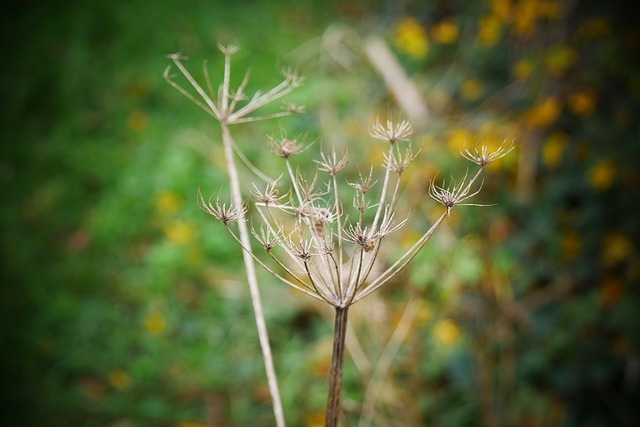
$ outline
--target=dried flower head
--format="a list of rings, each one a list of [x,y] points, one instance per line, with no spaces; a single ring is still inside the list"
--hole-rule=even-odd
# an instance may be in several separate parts
[[[504,139],[498,148],[492,149],[486,141],[477,141],[471,149],[465,146],[461,153],[463,157],[482,167],[505,156],[515,148],[514,141],[512,140],[508,141]]]
[[[390,120],[386,120],[386,125],[384,125],[377,119],[376,122],[370,130],[370,134],[372,137],[385,142],[388,142],[393,145],[398,141],[407,140],[413,133],[413,128],[409,122],[405,120],[403,120],[397,125]]]
[[[461,203],[478,194],[482,187],[482,183],[476,192],[471,193],[471,186],[474,180],[466,182],[467,174],[464,177],[457,186],[452,178],[453,184],[449,186],[445,186],[445,180],[442,181],[442,186],[435,186],[435,179],[431,181],[429,191],[430,196],[435,200],[441,203],[447,210],[447,215],[449,215],[452,208],[457,205],[466,206],[484,206],[486,205]]]
[[[261,227],[259,235],[254,228],[251,231],[253,235],[267,252],[274,248],[279,244],[280,240],[279,236],[267,228]]]
[[[348,186],[349,185],[354,188],[357,192],[362,194],[362,195],[366,194],[369,189],[378,182],[372,180],[372,172],[374,168],[370,167],[370,171],[367,177],[363,177],[362,173],[358,171],[359,177],[358,181],[352,182],[348,182]]]
[[[396,173],[400,175],[404,172],[415,159],[419,153],[419,151],[414,153],[411,149],[410,143],[402,154],[399,149],[394,152],[392,151],[384,155],[384,166],[391,171]]]
[[[229,206],[225,203],[221,205],[217,198],[214,204],[212,195],[206,202],[198,188],[198,206],[204,211],[226,225],[231,222],[235,222],[244,221],[246,217],[246,212],[247,210],[245,206]]]
[[[278,182],[280,178],[279,178],[267,184],[263,192],[253,183],[252,185],[251,194],[253,198],[257,201],[265,204],[266,205],[275,205],[280,204],[281,200],[285,199],[288,195],[279,195],[279,191],[277,188]]]
[[[278,140],[271,136],[268,136],[268,139],[271,150],[274,154],[285,159],[287,159],[300,153],[304,151],[309,146],[305,146],[304,139],[293,138],[293,139],[288,138],[283,134]]]
[[[313,161],[319,165],[319,170],[329,173],[331,175],[335,175],[341,171],[348,164],[349,158],[347,150],[339,159],[334,148],[333,147],[330,154],[321,153],[321,161],[315,160]]]

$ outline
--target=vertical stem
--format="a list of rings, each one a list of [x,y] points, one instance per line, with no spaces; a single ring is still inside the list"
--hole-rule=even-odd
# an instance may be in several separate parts
[[[273,406],[277,427],[285,427],[284,416],[269,340],[257,279],[254,262],[250,253],[251,247],[248,228],[245,221],[238,221],[240,239],[244,247],[243,256],[258,333]],[[242,205],[242,199],[238,175],[233,154],[232,141],[228,126],[225,122],[221,122],[222,137],[233,204],[238,207]]]
[[[340,410],[340,399],[342,384],[342,375],[347,325],[348,311],[348,306],[346,307],[336,307],[332,361],[330,373],[327,405],[325,417],[325,427],[337,427]]]

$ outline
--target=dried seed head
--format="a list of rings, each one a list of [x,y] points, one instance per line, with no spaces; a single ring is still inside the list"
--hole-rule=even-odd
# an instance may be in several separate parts
[[[486,205],[461,203],[478,194],[482,187],[482,183],[476,192],[470,193],[472,180],[470,183],[466,183],[467,173],[457,186],[454,181],[450,186],[446,187],[443,179],[442,186],[436,186],[434,182],[435,179],[431,181],[429,193],[432,198],[446,207],[448,216],[452,208],[457,205],[470,206],[484,206]]]
[[[267,252],[269,251],[279,244],[280,238],[274,233],[269,229],[261,228],[259,235],[253,228],[251,231],[254,236]]]
[[[293,88],[299,87],[303,83],[304,79],[297,71],[291,68],[281,68],[281,73],[287,83]]]
[[[227,206],[226,203],[222,204],[216,199],[215,203],[212,202],[213,196],[210,197],[208,201],[205,201],[199,189],[198,192],[198,206],[204,211],[226,225],[231,222],[245,221],[247,208],[244,206]]]
[[[378,238],[377,234],[372,228],[364,227],[364,229],[359,221],[355,226],[351,225],[346,229],[344,231],[345,239],[354,243],[360,246],[365,252],[369,252],[375,248],[375,243]]]
[[[365,179],[359,171],[359,180],[354,182],[347,182],[352,187],[359,193],[363,195],[367,193],[367,191],[378,181],[372,181],[372,166],[368,175]]]
[[[483,167],[490,163],[495,161],[505,156],[515,148],[514,141],[512,140],[508,141],[504,139],[498,148],[492,149],[489,145],[487,141],[476,142],[471,150],[465,146],[463,152],[461,149],[461,155],[467,159],[480,166]]]
[[[270,136],[268,136],[270,147],[272,152],[278,156],[287,159],[298,154],[302,152],[307,148],[304,144],[304,140],[301,141],[296,138],[292,139],[287,138],[286,136],[282,136],[280,139],[276,139]]]
[[[321,161],[314,160],[319,166],[318,170],[322,171],[327,172],[333,176],[340,172],[348,163],[349,159],[348,152],[345,152],[339,159],[336,153],[335,148],[332,148],[331,154],[321,153]]]
[[[399,124],[395,125],[391,120],[386,120],[386,126],[382,124],[378,119],[376,122],[370,130],[370,134],[372,137],[385,142],[388,142],[393,145],[398,141],[405,140],[413,134],[413,128],[409,122],[403,119]]]
[[[251,195],[256,201],[264,203],[266,205],[278,205],[286,196],[286,194],[281,196],[279,195],[279,191],[276,187],[278,183],[279,178],[274,181],[270,183],[268,183],[264,191],[260,191],[256,185],[252,183]]]
[[[419,153],[419,151],[414,154],[411,150],[411,145],[409,145],[403,154],[398,150],[389,154],[390,155],[384,154],[384,166],[391,171],[399,174],[400,175],[408,168],[412,161],[416,158]]]
[[[297,105],[289,102],[284,102],[283,105],[283,110],[293,114],[298,113],[304,113],[305,111],[305,106],[301,105]]]

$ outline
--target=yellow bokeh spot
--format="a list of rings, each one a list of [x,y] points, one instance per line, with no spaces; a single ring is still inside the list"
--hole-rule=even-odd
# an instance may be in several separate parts
[[[396,28],[395,37],[395,46],[401,51],[414,58],[419,59],[424,58],[428,51],[428,40],[426,30],[413,18],[402,19]]]
[[[544,63],[547,70],[552,74],[556,76],[560,76],[564,74],[569,67],[575,62],[576,56],[576,52],[568,46],[555,46],[548,51],[544,59]]]
[[[605,190],[611,187],[615,179],[616,172],[613,162],[609,160],[603,160],[591,168],[588,172],[588,177],[590,185],[595,189],[599,191]]]
[[[456,41],[459,35],[459,28],[456,22],[452,20],[447,20],[439,23],[433,27],[431,33],[433,39],[439,43],[444,44],[448,44],[452,43]]]
[[[543,99],[538,103],[524,113],[523,120],[529,125],[538,128],[546,127],[554,122],[559,116],[562,110],[561,102],[553,96],[548,97]]]
[[[475,101],[481,96],[482,92],[482,85],[478,80],[474,79],[470,79],[463,83],[460,89],[463,98],[469,101]]]
[[[633,245],[627,236],[619,233],[615,233],[605,237],[602,249],[601,256],[603,264],[607,266],[612,266],[627,259],[633,250]]]
[[[542,159],[544,164],[549,168],[553,169],[558,167],[562,161],[563,156],[567,143],[568,138],[567,138],[566,134],[557,132],[550,135],[545,141],[542,146]]]
[[[433,336],[437,343],[444,346],[450,346],[454,344],[459,340],[460,336],[460,331],[457,325],[451,320],[445,319],[437,322],[433,329]]]
[[[196,234],[194,228],[189,224],[183,221],[177,220],[173,221],[166,226],[164,228],[165,237],[173,243],[180,245],[184,245],[192,242]]]
[[[575,114],[579,116],[587,116],[591,114],[595,107],[596,103],[596,98],[593,92],[586,90],[582,90],[571,94],[568,99],[568,105],[571,111]]]
[[[494,45],[498,40],[502,32],[502,24],[501,19],[493,15],[488,15],[481,18],[478,23],[478,32],[476,38],[478,44],[483,47],[489,47]]]
[[[529,59],[524,58],[517,61],[514,65],[512,69],[512,73],[515,78],[519,80],[526,80],[530,78],[533,73],[534,69],[535,69],[533,61]]]
[[[514,5],[513,18],[513,27],[516,33],[521,36],[526,36],[531,34],[535,28],[536,23],[538,16],[537,1],[526,0],[520,1]]]
[[[157,212],[162,215],[170,215],[174,213],[181,207],[182,203],[181,197],[174,193],[169,191],[164,191],[157,194],[156,195],[154,200],[156,209]]]
[[[511,0],[491,0],[491,10],[492,14],[500,18],[504,22],[509,22],[511,15],[511,8],[512,10]]]
[[[474,138],[473,134],[469,131],[464,129],[454,129],[449,132],[447,142],[450,150],[455,153],[459,153],[465,146],[465,145],[469,146],[473,143]]]
[[[144,322],[144,327],[146,331],[150,334],[159,334],[163,332],[166,328],[166,319],[161,313],[157,312],[152,312],[145,317]]]
[[[141,132],[147,127],[149,119],[146,113],[142,111],[138,110],[133,110],[127,117],[127,125],[129,129],[135,132]]]
[[[127,372],[121,369],[116,369],[109,372],[108,377],[108,381],[111,386],[119,391],[128,387],[130,383],[130,378]]]
[[[318,412],[313,412],[307,415],[305,419],[305,427],[324,427],[325,425],[325,416],[324,412],[320,411]]]
[[[569,231],[562,236],[561,241],[561,255],[564,260],[569,261],[573,260],[578,255],[582,248],[582,240],[577,232],[573,231]]]

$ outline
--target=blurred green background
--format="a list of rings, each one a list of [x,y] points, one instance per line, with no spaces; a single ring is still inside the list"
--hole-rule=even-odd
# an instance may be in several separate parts
[[[235,42],[243,48],[234,58],[234,70],[252,68],[250,90],[267,89],[279,82],[278,66],[295,65],[306,77],[306,84],[288,99],[306,105],[306,114],[231,129],[245,154],[273,177],[279,175],[277,161],[267,156],[266,134],[305,132],[318,142],[299,160],[304,170],[324,143],[348,145],[355,166],[380,161],[382,149],[366,133],[375,115],[404,114],[362,50],[362,42],[372,35],[385,40],[429,107],[429,119],[416,124],[415,145],[423,150],[407,181],[404,201],[413,218],[384,260],[389,263],[428,224],[439,207],[424,194],[436,171],[460,176],[467,166],[458,154],[461,143],[479,138],[515,138],[518,148],[489,171],[478,203],[498,203],[487,208],[459,207],[403,276],[352,310],[351,323],[358,339],[350,343],[343,394],[346,425],[405,426],[640,426],[640,258],[639,171],[640,34],[635,17],[615,2],[546,0],[428,1],[220,1],[11,1],[0,5],[3,59],[0,74],[1,111],[2,257],[0,308],[0,423],[4,426],[270,426],[274,424],[239,248],[194,203],[198,186],[207,194],[227,187],[216,124],[162,80],[167,54],[179,51],[191,57],[185,64],[198,76],[204,59],[218,82],[222,65],[216,42]],[[331,343],[332,313],[261,274],[261,289],[289,426],[321,426]],[[241,172],[247,186],[252,175]]]

